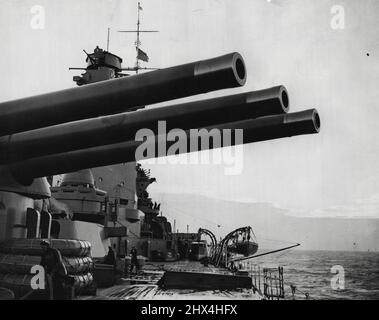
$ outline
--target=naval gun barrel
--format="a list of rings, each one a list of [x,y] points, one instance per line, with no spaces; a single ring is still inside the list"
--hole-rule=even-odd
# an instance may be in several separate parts
[[[232,53],[206,60],[190,63],[131,76],[99,82],[80,87],[72,88],[55,92],[0,103],[0,136],[54,125],[67,122],[123,112],[142,106],[227,88],[242,86],[246,83],[246,73],[244,61],[240,54]]]
[[[138,130],[145,129],[154,130],[161,119],[165,121],[166,130],[178,128],[185,130],[193,128],[205,127],[217,124],[255,118],[270,115],[287,113],[289,109],[289,100],[287,91],[283,85],[271,88],[262,90],[181,104],[170,106],[139,111],[131,113],[125,113],[93,119],[84,120],[18,133],[8,136],[0,137],[0,163],[9,163],[30,158],[42,156],[115,143],[134,140]]]
[[[221,134],[221,146],[225,147],[242,143],[245,144],[256,142],[308,134],[314,134],[319,132],[321,123],[318,111],[313,109],[292,113],[268,116],[255,119],[251,119],[228,123],[218,124],[206,127],[206,131],[200,130],[196,150],[192,149],[193,144],[189,139],[184,149],[178,149],[178,153],[186,153],[221,147],[216,145],[212,139],[209,139],[209,143],[203,144],[201,140],[209,138],[209,132],[213,129],[224,130],[230,128],[232,137],[237,129],[243,129],[243,141],[239,141],[233,138],[225,142]],[[136,157],[136,151],[139,146],[147,142],[135,141],[127,141],[125,142],[96,147],[64,153],[56,154],[29,159],[10,164],[10,168],[16,178],[25,183],[30,183],[34,178],[63,173],[76,171],[81,169],[134,161],[144,160]],[[159,149],[158,145],[161,140],[166,140],[167,136],[154,136],[154,141],[152,144],[154,152],[150,154],[146,153],[146,159],[163,156],[159,153]],[[171,141],[165,141],[168,150],[175,142]],[[186,137],[190,139],[191,136],[188,129]]]

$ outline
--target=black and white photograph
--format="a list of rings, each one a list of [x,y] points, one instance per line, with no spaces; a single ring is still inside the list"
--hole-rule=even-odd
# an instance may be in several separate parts
[[[354,300],[379,300],[379,0],[9,0],[0,1],[0,300],[54,300],[115,301],[122,306],[134,306],[135,319],[203,318],[210,316],[220,319],[242,318],[240,302],[249,310],[261,301]]]

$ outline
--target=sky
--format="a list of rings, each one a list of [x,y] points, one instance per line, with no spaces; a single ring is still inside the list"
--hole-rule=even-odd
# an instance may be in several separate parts
[[[159,30],[159,33],[141,35],[142,49],[151,57],[148,66],[162,68],[237,51],[244,57],[248,78],[245,87],[207,94],[210,97],[261,89],[282,84],[288,89],[292,112],[316,107],[321,116],[322,126],[320,134],[259,143],[244,146],[243,171],[240,175],[226,176],[222,165],[147,165],[159,182],[150,187],[151,195],[162,193],[194,193],[220,199],[250,202],[266,202],[288,210],[289,214],[301,216],[324,216],[379,217],[379,125],[379,90],[379,1],[373,0],[191,0],[141,0],[142,8],[141,17],[142,29]],[[1,56],[0,101],[4,101],[76,86],[71,78],[79,72],[68,71],[68,67],[84,67],[84,49],[89,52],[97,45],[106,48],[107,27],[111,28],[110,39],[110,51],[124,58],[124,66],[133,66],[135,57],[134,34],[118,34],[117,30],[135,29],[137,10],[137,0],[112,1],[108,0],[0,0],[0,22]],[[33,8],[37,5],[44,9],[45,20],[42,29],[35,29]],[[336,30],[336,7],[343,22],[339,18]],[[186,100],[206,98],[200,95]]]

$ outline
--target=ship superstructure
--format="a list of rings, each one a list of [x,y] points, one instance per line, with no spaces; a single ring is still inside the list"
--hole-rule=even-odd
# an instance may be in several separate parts
[[[12,289],[19,299],[30,289],[30,267],[36,264],[41,252],[40,239],[49,239],[53,247],[61,251],[78,292],[91,286],[94,276],[97,284],[114,273],[114,266],[106,266],[101,263],[111,247],[116,252],[119,262],[126,257],[132,247],[136,247],[140,255],[151,260],[169,261],[190,257],[191,248],[205,248],[197,234],[180,234],[173,232],[170,222],[162,215],[161,206],[150,198],[146,188],[155,181],[147,171],[137,164],[136,150],[143,142],[135,140],[135,134],[142,127],[153,131],[153,146],[163,138],[155,131],[158,120],[166,119],[168,129],[181,128],[186,135],[190,129],[230,130],[232,134],[243,129],[243,144],[308,134],[319,133],[320,119],[315,109],[289,113],[289,97],[284,86],[150,109],[144,109],[145,106],[223,89],[241,87],[246,83],[247,74],[242,56],[236,52],[209,59],[130,76],[122,72],[121,58],[96,46],[92,54],[85,52],[87,65],[83,74],[74,77],[77,87],[36,96],[0,103],[0,286]],[[220,260],[229,262],[228,251],[255,253],[258,245],[249,242],[243,231],[242,238],[244,243],[240,245],[226,241],[220,252]],[[183,278],[192,285],[204,275],[173,272],[165,278],[165,284],[174,287],[183,284]],[[206,134],[198,137],[199,151],[234,145],[225,141],[220,146],[214,143],[202,144]],[[57,174],[64,174],[52,188],[48,183]],[[196,250],[195,259],[205,259],[204,250]],[[192,152],[188,143],[187,148],[179,148],[176,154]],[[161,153],[156,150],[147,156],[153,158],[162,157]],[[237,279],[235,275],[228,275],[228,287]],[[243,287],[249,286],[252,282],[244,276]],[[137,45],[137,59],[145,58]],[[141,69],[138,63],[132,70],[136,72]],[[206,279],[214,280],[214,276],[207,274]],[[172,141],[167,143],[168,149],[174,145]],[[214,243],[213,252],[217,250]]]

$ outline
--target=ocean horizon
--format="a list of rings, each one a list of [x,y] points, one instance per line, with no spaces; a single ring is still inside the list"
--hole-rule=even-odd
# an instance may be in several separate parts
[[[291,289],[290,286],[294,285],[298,290],[295,296],[296,299],[305,299],[308,293],[309,299],[322,300],[374,300],[379,299],[379,252],[345,251],[337,251],[305,250],[297,249],[251,259],[250,263],[259,265],[262,267],[271,267],[282,266],[284,269],[284,278],[286,299],[292,299]],[[336,277],[340,277],[341,280],[339,284],[335,284]]]

